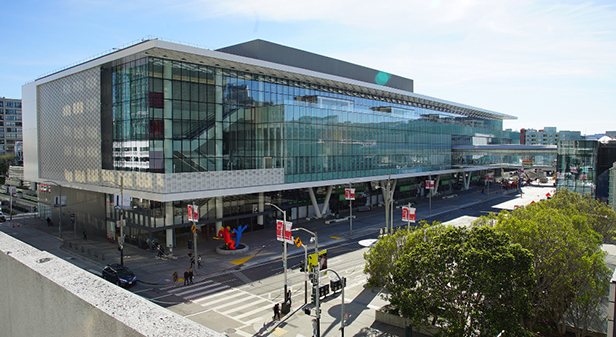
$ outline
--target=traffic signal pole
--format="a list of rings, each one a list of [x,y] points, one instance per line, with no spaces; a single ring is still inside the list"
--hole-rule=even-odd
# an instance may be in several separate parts
[[[308,294],[308,267],[309,269],[308,260],[307,249],[306,245],[303,244],[301,245],[305,252],[304,266],[305,282],[304,280],[305,296],[305,304],[307,304]]]

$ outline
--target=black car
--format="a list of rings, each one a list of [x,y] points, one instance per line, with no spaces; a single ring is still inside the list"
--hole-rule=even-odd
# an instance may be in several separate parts
[[[0,212],[0,221],[4,222],[6,221],[6,217],[3,213],[1,209]]]
[[[114,283],[119,286],[128,286],[133,285],[137,282],[137,278],[130,269],[119,264],[111,264],[105,266],[102,271],[102,275],[103,279],[107,280]]]

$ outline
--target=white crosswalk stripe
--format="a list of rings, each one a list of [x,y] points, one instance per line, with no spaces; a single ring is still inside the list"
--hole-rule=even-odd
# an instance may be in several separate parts
[[[273,307],[275,302],[261,296],[236,288],[230,288],[225,290],[217,292],[213,292],[202,296],[192,298],[193,302],[218,313],[229,317],[244,324],[248,324],[255,321],[260,321],[262,316],[268,316],[273,315]],[[211,282],[206,286],[215,288],[208,288],[214,290],[219,283]],[[192,295],[198,294],[187,290]]]

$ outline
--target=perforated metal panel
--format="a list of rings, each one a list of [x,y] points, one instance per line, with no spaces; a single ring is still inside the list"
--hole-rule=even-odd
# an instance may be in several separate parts
[[[100,72],[98,68],[94,68],[38,86],[39,171],[40,177],[55,180],[73,181],[83,183],[97,183],[100,179],[101,162],[100,111]]]

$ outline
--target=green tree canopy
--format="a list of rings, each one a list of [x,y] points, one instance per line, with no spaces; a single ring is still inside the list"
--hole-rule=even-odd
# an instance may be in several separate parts
[[[5,154],[0,156],[0,175],[2,175],[6,176],[10,166],[15,165],[17,161],[16,162],[17,157],[13,154]]]
[[[614,235],[613,224],[608,222],[615,216],[613,211],[590,198],[580,196],[565,190],[557,193],[553,198],[508,212],[503,211],[497,215],[492,215],[478,219],[474,224],[479,225],[493,224],[497,231],[507,233],[512,240],[530,251],[534,255],[533,264],[535,272],[535,285],[529,296],[533,311],[532,319],[525,322],[526,327],[531,330],[537,329],[536,323],[549,327],[564,335],[566,321],[575,321],[585,324],[588,317],[582,318],[586,314],[596,314],[597,306],[608,290],[610,271],[603,259],[605,254],[601,249],[602,241]]]
[[[504,329],[512,336],[525,334],[521,324],[530,313],[528,294],[533,285],[532,255],[519,245],[511,243],[507,235],[488,227],[467,228],[438,225],[427,226],[411,232],[400,230],[393,235],[381,238],[366,255],[366,265],[365,270],[369,277],[368,285],[384,287],[391,304],[398,308],[403,316],[410,318],[417,325],[438,322],[446,335],[466,336],[487,335],[496,335]]]

